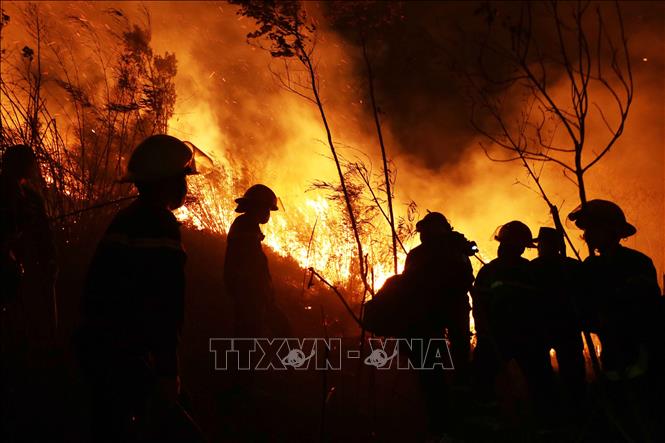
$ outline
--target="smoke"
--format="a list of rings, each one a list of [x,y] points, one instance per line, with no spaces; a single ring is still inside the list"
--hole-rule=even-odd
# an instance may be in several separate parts
[[[457,229],[478,242],[486,259],[494,256],[496,245],[490,238],[497,226],[515,218],[525,221],[536,234],[538,226],[551,225],[548,210],[519,163],[492,163],[478,146],[480,139],[469,125],[465,99],[449,61],[471,56],[460,38],[460,30],[474,37],[484,26],[482,17],[475,14],[481,2],[403,2],[400,19],[393,26],[383,28],[371,47],[377,92],[389,155],[394,159],[397,172],[397,212],[404,215],[408,201],[417,201],[422,215],[425,209],[443,211]],[[325,135],[315,106],[283,88],[271,71],[284,73],[282,61],[271,58],[268,52],[246,43],[246,34],[255,28],[251,21],[236,16],[234,7],[222,2],[73,3],[45,2],[53,9],[85,11],[90,18],[113,6],[132,14],[144,6],[151,14],[152,44],[157,53],[174,52],[178,60],[176,113],[169,123],[171,132],[210,153],[219,167],[232,174],[224,207],[232,206],[231,198],[251,183],[262,182],[276,189],[286,213],[308,212],[306,201],[314,194],[306,192],[315,179],[336,180],[336,174],[324,139]],[[587,175],[589,198],[607,198],[620,204],[639,232],[626,243],[652,257],[661,275],[665,270],[665,236],[661,221],[665,219],[664,132],[665,33],[662,27],[665,6],[659,3],[625,2],[621,4],[631,51],[636,98],[623,136],[605,159]],[[326,5],[306,4],[308,10],[320,22],[316,53],[323,97],[335,139],[343,155],[352,159],[360,150],[369,156],[378,170],[379,148],[371,118],[361,53],[351,31],[335,29],[326,21]],[[576,189],[562,174],[560,169],[546,164],[543,174],[544,185],[565,215],[577,205]],[[599,122],[592,123],[590,143],[596,143],[604,128]],[[302,220],[306,238],[317,216],[312,214]],[[286,228],[282,213],[271,224]],[[571,231],[580,246],[579,232]],[[556,90],[566,94],[564,83]]]
[[[392,31],[375,34],[375,68],[379,100],[385,113],[384,119],[393,136],[392,145],[402,160],[401,195],[406,195],[428,208],[442,210],[458,226],[477,239],[488,255],[493,255],[495,244],[487,242],[493,227],[512,219],[523,219],[535,232],[539,226],[551,225],[547,207],[534,190],[534,186],[520,164],[491,163],[478,148],[479,139],[468,123],[464,94],[456,80],[455,63],[474,63],[478,47],[468,44],[479,37],[487,25],[480,11],[483,2],[405,2],[402,6],[402,19],[395,23]],[[623,207],[629,220],[637,225],[639,232],[625,243],[650,255],[662,275],[665,264],[665,234],[660,226],[665,216],[664,138],[662,121],[665,116],[663,89],[665,34],[665,7],[647,2],[620,2],[629,43],[635,86],[635,98],[624,134],[609,154],[589,172],[586,178],[589,198],[603,198],[615,201]],[[544,165],[543,184],[564,217],[579,201],[575,186],[565,179],[559,166]],[[551,51],[559,43],[549,16],[535,11],[535,28],[539,44],[544,51]],[[597,116],[589,121],[587,150],[597,153],[608,139],[608,133],[603,122]],[[519,15],[519,3],[500,2],[488,5],[495,10],[494,27],[506,18]],[[561,70],[551,79],[555,96],[568,97],[569,89]],[[618,35],[618,23],[611,19],[615,4],[590,4],[589,11],[599,5],[605,14],[609,31]],[[610,97],[602,94],[594,94],[595,103],[611,116],[617,110]],[[501,71],[506,68],[500,58],[485,66],[488,71]],[[355,30],[341,29],[341,35],[353,47]],[[518,112],[521,98],[516,97],[505,106]],[[357,62],[356,76],[363,76],[363,65]],[[572,234],[579,248],[583,245],[574,229]]]

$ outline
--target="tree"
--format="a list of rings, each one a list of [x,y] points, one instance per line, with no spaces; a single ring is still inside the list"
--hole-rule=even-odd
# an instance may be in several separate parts
[[[128,194],[128,187],[117,183],[129,151],[143,138],[155,132],[165,132],[168,119],[172,116],[176,97],[174,79],[178,68],[174,54],[155,55],[150,45],[150,17],[144,10],[144,23],[136,24],[121,10],[110,8],[100,20],[108,20],[103,25],[78,16],[70,16],[60,23],[62,30],[54,31],[54,19],[36,4],[28,4],[18,8],[19,23],[27,32],[28,40],[19,44],[24,48],[18,52],[12,46],[2,47],[0,135],[3,146],[21,143],[31,146],[37,155],[45,179],[44,190],[49,214],[58,222],[66,214],[75,214],[75,220],[81,221],[85,207],[117,199]],[[77,33],[80,38],[68,40],[66,32]],[[62,229],[74,229],[75,223],[64,223]],[[9,23],[9,17],[3,13],[3,27]]]
[[[398,273],[397,243],[404,249],[397,232],[393,206],[394,175],[391,177],[390,163],[386,151],[382,128],[379,108],[376,97],[372,64],[368,46],[379,28],[390,25],[398,15],[398,5],[394,3],[375,1],[352,2],[342,1],[333,1],[330,5],[328,16],[332,19],[334,25],[342,29],[353,32],[361,48],[362,56],[366,71],[367,85],[370,102],[382,158],[383,186],[388,209],[386,213],[381,206],[381,203],[372,190],[367,175],[363,178],[374,198],[376,204],[386,218],[391,230],[392,246],[393,272]]]
[[[471,125],[502,153],[498,155],[484,142],[483,148],[490,159],[502,162],[519,161],[524,166],[550,210],[555,225],[564,235],[575,254],[580,258],[560,220],[558,208],[542,185],[541,176],[544,164],[554,165],[562,170],[565,177],[576,187],[580,205],[584,206],[587,201],[585,174],[607,155],[623,133],[633,98],[633,82],[628,44],[618,1],[611,7],[613,14],[607,11],[609,5],[586,2],[561,3],[554,0],[541,4],[521,3],[515,18],[486,2],[476,12],[486,20],[487,30],[480,42],[478,55],[472,69],[464,70],[464,80],[471,99]],[[602,121],[607,131],[606,138],[599,144],[589,142],[589,125],[595,121]],[[613,108],[599,106],[599,100],[610,97]],[[545,27],[535,26],[537,16],[546,16]],[[569,92],[563,96],[557,88],[563,85]],[[607,19],[615,20],[615,26],[608,26]],[[546,34],[546,29],[553,29],[553,37]],[[493,69],[488,68],[489,61],[495,63]]]
[[[577,189],[580,204],[583,208],[588,201],[584,175],[606,156],[623,133],[633,98],[634,89],[628,45],[619,4],[615,2],[612,8],[616,26],[607,26],[608,15],[605,5],[586,2],[562,3],[553,0],[543,4],[521,3],[515,18],[502,13],[490,3],[484,3],[476,12],[486,20],[487,31],[481,41],[474,68],[464,71],[463,75],[471,100],[471,125],[505,156],[496,157],[486,144],[481,144],[489,159],[502,162],[520,161],[524,166],[550,210],[555,226],[565,237],[576,256],[580,257],[561,223],[558,208],[540,181],[544,163],[559,166],[564,175]],[[599,146],[589,145],[589,126],[595,119],[603,122],[608,133]],[[598,372],[599,366],[589,332],[584,333],[594,368]],[[534,9],[544,7],[547,27],[541,28],[535,25],[537,14]],[[598,100],[609,96],[614,109],[605,109],[598,104]],[[554,44],[549,47],[546,29],[554,30]],[[569,93],[562,96],[554,88],[563,84]],[[489,59],[500,64],[499,68],[487,69]],[[511,108],[517,96],[516,110]],[[503,18],[497,27],[499,16]]]
[[[320,115],[326,134],[327,143],[336,167],[340,183],[340,187],[346,208],[346,213],[356,245],[359,274],[365,292],[374,292],[368,280],[368,270],[356,214],[354,210],[352,190],[348,186],[342,163],[337,150],[320,93],[319,77],[314,56],[316,44],[316,25],[309,17],[299,1],[285,1],[233,0],[230,2],[239,6],[238,14],[255,20],[258,29],[246,35],[250,41],[265,41],[269,43],[268,50],[273,57],[285,59],[286,75],[278,77],[284,87],[316,105]],[[288,61],[295,58],[305,70],[304,78],[293,78]]]

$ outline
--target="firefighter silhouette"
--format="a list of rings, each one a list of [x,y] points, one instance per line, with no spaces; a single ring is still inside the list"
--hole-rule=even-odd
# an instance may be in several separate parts
[[[583,280],[580,301],[586,326],[598,335],[602,345],[601,360],[604,379],[608,381],[608,390],[623,425],[632,438],[638,441],[661,441],[665,438],[662,427],[663,405],[663,381],[665,342],[665,319],[663,301],[657,279],[655,268],[650,258],[639,252],[621,245],[620,241],[635,234],[638,230],[627,221],[624,213],[618,205],[609,201],[597,199],[589,201],[572,212],[569,217],[584,233],[584,238],[592,254],[583,262],[582,275]]]
[[[2,157],[2,172],[0,176],[0,274],[0,398],[0,440],[14,441],[19,438],[35,439],[34,433],[51,427],[49,409],[54,400],[47,389],[51,384],[58,355],[56,346],[57,318],[55,283],[57,270],[55,249],[52,230],[47,215],[44,201],[39,191],[43,181],[40,175],[38,161],[32,149],[25,145],[15,145],[6,148]],[[36,405],[33,398],[41,398],[40,402]]]
[[[57,312],[54,291],[54,286],[57,270],[55,249],[52,232],[46,212],[44,201],[38,191],[41,180],[38,163],[34,153],[30,147],[23,145],[16,145],[7,148],[3,155],[2,170],[0,177],[0,199],[2,247],[3,305],[12,307],[8,310],[22,310],[26,331],[30,347],[42,349],[52,342],[57,324]]]
[[[470,348],[469,311],[468,294],[474,279],[469,256],[474,254],[473,243],[468,241],[462,234],[454,231],[442,213],[430,212],[416,224],[416,230],[420,233],[421,244],[410,251],[406,258],[404,274],[414,289],[424,294],[426,320],[419,323],[427,328],[441,331],[445,328],[447,332],[447,337],[451,344],[451,351],[455,367],[461,371],[465,370],[468,364]]]
[[[246,190],[243,196],[235,200],[237,204],[235,211],[239,213],[229,229],[224,267],[224,281],[227,293],[231,298],[234,309],[234,336],[243,339],[285,337],[290,335],[288,321],[275,304],[275,294],[267,258],[262,248],[263,234],[259,225],[265,224],[270,220],[271,212],[278,210],[276,195],[270,188],[262,184],[255,184]],[[256,425],[255,418],[261,409],[275,400],[271,386],[261,385],[262,379],[260,371],[254,370],[257,362],[252,360],[251,350],[253,345],[251,340],[241,340],[237,345],[237,349],[243,360],[249,362],[248,370],[238,369],[233,374],[233,387],[220,395],[220,403],[222,408],[229,411],[227,419],[229,428],[245,439],[262,441],[268,437],[259,436],[265,431]],[[284,365],[298,367],[306,362],[307,358],[300,359],[294,354],[283,360]]]
[[[542,398],[542,391],[550,384],[551,368],[548,349],[545,342],[542,320],[536,297],[536,289],[530,270],[530,262],[521,256],[527,247],[534,247],[530,229],[521,221],[511,221],[500,227],[495,237],[499,244],[497,257],[479,270],[472,292],[473,312],[477,337],[477,343],[474,353],[474,370],[479,394],[489,398],[497,394],[509,419],[522,420],[530,410],[530,397]],[[524,379],[529,392],[523,392],[516,388],[524,385]]]
[[[566,257],[563,234],[553,228],[541,227],[538,236],[534,241],[538,249],[538,257],[531,261],[530,268],[537,288],[541,312],[546,313],[540,317],[544,320],[546,347],[555,350],[560,377],[566,390],[564,408],[574,415],[585,400],[585,367],[583,351],[584,347],[581,335],[581,328],[576,307],[576,300],[579,293],[579,284],[581,268],[581,261]]]
[[[438,212],[430,212],[416,224],[416,230],[420,233],[421,244],[409,252],[406,259],[403,276],[411,296],[407,302],[418,304],[417,320],[408,328],[407,335],[412,338],[422,339],[425,347],[431,338],[442,338],[445,331],[451,346],[452,362],[457,373],[464,373],[468,367],[470,340],[468,292],[473,284],[473,272],[469,258],[474,252],[472,245],[462,234],[454,231],[445,216]],[[437,369],[418,371],[421,388],[426,402],[428,428],[428,432],[434,436],[441,436],[451,424],[448,390],[442,367]],[[439,346],[445,346],[444,340],[433,340]],[[448,355],[447,349],[438,349],[441,355]],[[423,362],[413,362],[416,366]]]
[[[261,184],[256,184],[247,189],[243,196],[236,199],[237,206],[235,210],[240,214],[231,225],[227,239],[227,246],[224,269],[224,279],[227,291],[234,303],[234,327],[236,337],[248,338],[272,336],[288,336],[288,325],[275,304],[275,295],[267,259],[262,247],[264,237],[259,225],[269,222],[271,211],[278,211],[276,194],[268,187]]]
[[[92,383],[93,405],[93,436],[95,441],[201,441],[200,432],[179,402],[180,384],[177,351],[184,313],[185,253],[182,247],[179,224],[172,212],[183,204],[187,189],[186,175],[196,174],[193,152],[184,142],[167,135],[153,135],[141,142],[132,153],[124,181],[134,183],[139,192],[138,198],[126,208],[117,213],[99,244],[89,268],[83,300],[83,318],[78,338],[81,363]]]

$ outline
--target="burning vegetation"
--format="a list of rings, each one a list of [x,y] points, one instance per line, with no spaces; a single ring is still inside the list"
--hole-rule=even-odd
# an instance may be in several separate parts
[[[196,227],[224,234],[231,223],[233,200],[252,180],[274,182],[284,210],[267,231],[266,243],[279,254],[292,256],[303,268],[313,267],[336,284],[348,285],[350,297],[373,293],[388,276],[400,270],[407,252],[413,245],[413,222],[427,209],[443,207],[478,244],[487,258],[494,248],[486,239],[503,217],[492,216],[487,222],[470,221],[475,213],[444,190],[444,198],[423,190],[420,177],[438,178],[406,157],[389,115],[384,118],[375,88],[382,86],[372,62],[382,68],[386,32],[402,26],[403,13],[397,5],[341,5],[301,9],[295,22],[282,21],[294,11],[276,9],[267,15],[259,5],[240,10],[240,32],[227,32],[223,44],[236,46],[237,66],[219,65],[228,71],[200,72],[213,61],[192,59],[180,43],[162,53],[154,50],[153,22],[148,8],[138,11],[70,4],[63,11],[49,3],[6,9],[3,30],[3,140],[36,144],[48,190],[48,211],[55,219],[129,195],[127,186],[116,183],[132,146],[147,134],[172,130],[195,143],[212,161],[204,175],[192,181],[192,198],[177,216]],[[553,179],[563,150],[568,116],[557,122],[556,111],[568,112],[557,65],[552,65],[552,85],[541,98],[536,89],[549,66],[541,65],[532,85],[525,84],[524,107],[524,130],[521,136],[508,133],[499,138],[487,115],[490,111],[504,123],[514,115],[518,104],[500,98],[502,92],[484,89],[483,101],[472,90],[481,87],[479,71],[464,70],[477,111],[471,122],[495,143],[489,149],[513,142],[516,155],[522,153],[527,175],[515,172],[517,182],[546,193],[547,205],[525,211],[545,223],[546,209],[561,208],[574,188],[564,191],[564,182],[576,174],[581,196],[588,193],[579,178],[596,162],[591,158],[566,177]],[[622,85],[601,75],[607,71],[625,83],[632,80],[625,38],[608,31],[606,22],[583,16],[576,26],[598,27],[606,46],[582,47],[592,65],[578,75],[585,86],[585,76],[619,94]],[[264,107],[285,110],[280,117],[253,104],[239,114],[256,123],[257,134],[231,114],[248,90],[226,85],[267,63],[269,68],[258,74],[260,87],[270,90]],[[575,147],[589,144],[600,158],[618,141],[632,99],[629,94],[627,104],[619,101],[620,125],[616,130],[612,110],[600,115],[615,136],[599,148],[594,133],[573,139]],[[570,77],[575,91],[585,95],[574,99],[573,106],[584,106],[580,119],[593,112],[607,94],[592,88],[575,86],[578,77]],[[215,104],[199,99],[201,86],[192,84],[193,77],[215,89],[221,80],[220,98],[229,112],[209,109]],[[357,117],[341,110],[332,88],[339,84],[357,112]],[[474,153],[453,176],[478,168],[496,168]],[[345,56],[332,31],[349,34],[354,53]],[[514,61],[530,67],[529,55],[516,48]],[[67,217],[83,223],[98,210]],[[496,10],[476,11],[491,24]],[[444,168],[441,188],[455,181]],[[523,196],[500,213],[526,205]],[[500,58],[502,49],[486,47],[480,50]],[[323,136],[308,156],[302,147]],[[222,6],[221,17],[235,14],[232,6]],[[579,250],[578,234],[572,233],[571,250]],[[360,62],[357,74],[346,67],[356,60]],[[559,51],[570,51],[565,33]],[[585,126],[600,127],[593,114]],[[519,97],[518,84],[505,92]],[[242,34],[248,34],[250,45],[243,49]],[[498,79],[482,79],[488,84],[505,85]],[[469,188],[485,189],[483,178]],[[252,31],[252,19],[260,23],[259,31]],[[547,100],[555,100],[556,108],[548,109]],[[479,193],[463,191],[467,199]],[[563,21],[569,11],[559,11]],[[544,109],[533,108],[540,100]],[[285,130],[285,120],[294,124]],[[248,146],[239,146],[244,136]],[[519,39],[537,38],[522,34]],[[342,65],[329,64],[337,58]],[[166,39],[157,43],[167,48]],[[266,158],[277,160],[274,167]],[[302,158],[303,166],[293,167]]]
[[[272,273],[288,317],[298,318],[302,333],[366,337],[360,320],[364,307],[392,275],[403,273],[407,254],[420,243],[415,223],[432,210],[444,212],[452,225],[480,247],[469,254],[475,271],[495,257],[494,231],[506,221],[518,218],[534,228],[551,224],[565,237],[568,255],[581,259],[595,252],[587,248],[578,229],[560,216],[597,197],[618,200],[640,233],[626,242],[652,257],[665,284],[665,235],[661,225],[665,210],[662,89],[664,36],[645,5],[546,2],[531,4],[455,3],[431,5],[379,2],[232,1],[225,3],[158,4],[126,2],[3,2],[0,95],[0,147],[23,144],[33,148],[41,171],[41,192],[62,260],[59,290],[67,292],[61,312],[70,330],[74,328],[83,269],[111,216],[137,198],[137,189],[120,181],[134,147],[149,135],[169,133],[188,143],[200,174],[188,178],[188,200],[174,213],[187,229],[183,238],[192,258],[188,276],[197,282],[191,292],[206,292],[186,308],[203,323],[186,339],[195,344],[183,360],[187,372],[204,376],[205,370],[192,362],[202,339],[219,334],[231,322],[229,301],[209,295],[224,292],[220,275],[227,235],[235,217],[235,200],[252,184],[265,183],[277,192],[279,210],[263,229]],[[323,418],[327,407],[348,420],[331,398],[339,395],[341,405],[360,401],[342,388],[354,375],[324,380]],[[586,344],[600,350],[597,338],[586,334]],[[369,382],[362,373],[352,385]]]

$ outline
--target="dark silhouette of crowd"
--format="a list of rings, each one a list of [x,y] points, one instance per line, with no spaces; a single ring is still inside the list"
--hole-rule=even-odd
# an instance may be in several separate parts
[[[424,399],[428,435],[431,441],[464,441],[467,409],[453,404],[460,395],[475,399],[478,406],[494,409],[508,427],[543,432],[553,426],[583,427],[592,410],[598,410],[607,433],[581,441],[597,441],[663,441],[665,350],[664,302],[653,263],[646,255],[622,245],[620,241],[637,233],[617,204],[602,199],[588,200],[568,216],[583,233],[589,255],[583,262],[567,256],[563,228],[540,227],[535,239],[529,226],[518,220],[509,221],[496,229],[497,258],[483,265],[474,277],[472,260],[479,250],[439,212],[430,212],[415,225],[422,243],[408,253],[403,273],[390,278],[365,309],[364,328],[381,336],[405,337],[425,342],[441,338],[437,352],[450,354],[453,367],[418,371],[417,378]],[[184,320],[186,256],[174,210],[182,206],[187,192],[187,176],[197,173],[193,148],[169,135],[153,135],[141,142],[132,153],[124,181],[134,183],[139,197],[116,214],[99,243],[86,275],[80,326],[73,340],[80,365],[91,393],[92,440],[98,442],[194,442],[206,440],[191,414],[187,397],[181,392],[178,350]],[[59,323],[53,287],[58,273],[52,231],[34,178],[40,171],[32,149],[23,145],[5,148],[1,174],[2,346],[2,441],[23,441],[31,404],[24,399],[43,390],[41,356],[48,354]],[[235,337],[284,337],[292,335],[288,320],[278,308],[260,228],[278,208],[277,195],[265,185],[256,184],[236,200],[238,214],[229,231],[223,280],[233,303]],[[236,373],[236,383],[226,401],[238,402],[251,393],[254,372]],[[597,336],[602,351],[596,363],[595,343],[585,343],[591,332]],[[537,248],[537,258],[529,260],[523,257],[527,248]],[[585,346],[592,346],[590,370],[585,362]],[[405,348],[406,358],[415,362],[419,352]],[[476,330],[472,341],[470,315]]]

